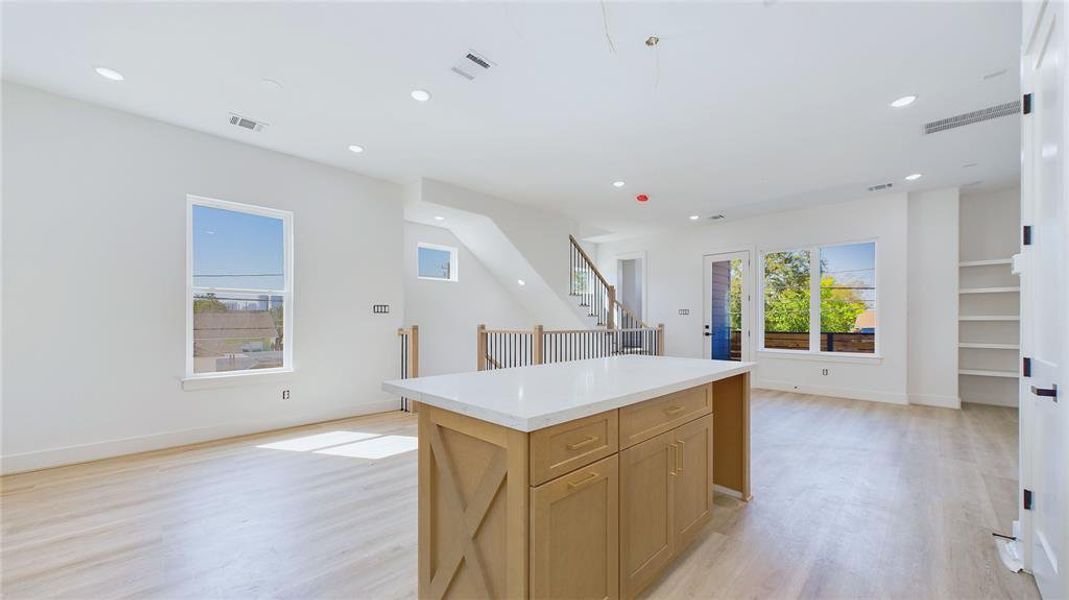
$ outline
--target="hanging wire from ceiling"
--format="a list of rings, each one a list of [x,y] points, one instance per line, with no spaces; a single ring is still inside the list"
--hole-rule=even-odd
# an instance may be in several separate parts
[[[607,14],[606,0],[601,0],[600,4],[603,20],[604,30],[611,54],[616,54],[616,48],[612,37],[610,31]]]

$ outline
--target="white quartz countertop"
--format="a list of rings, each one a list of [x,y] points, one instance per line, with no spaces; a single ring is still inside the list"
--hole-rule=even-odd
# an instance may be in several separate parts
[[[628,405],[750,371],[755,363],[636,355],[610,357],[533,366],[385,381],[382,385],[383,390],[436,407],[521,431],[528,432]]]

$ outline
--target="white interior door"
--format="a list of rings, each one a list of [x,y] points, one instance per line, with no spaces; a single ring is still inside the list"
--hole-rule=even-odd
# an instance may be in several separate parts
[[[1044,598],[1069,598],[1069,434],[1069,364],[1065,341],[1069,336],[1069,247],[1069,209],[1064,178],[1066,166],[1066,56],[1065,5],[1061,1],[1024,4],[1022,74],[1025,91],[1030,93],[1031,114],[1023,115],[1022,222],[1030,228],[1030,242],[1022,246],[1022,355],[1031,360],[1031,376],[1022,378],[1021,400],[1022,488],[1031,491],[1031,510],[1022,512],[1022,523],[1029,552],[1026,556]]]
[[[750,270],[751,263],[749,250],[704,256],[703,347],[703,357],[724,360],[751,360],[751,331],[750,318],[752,299]]]

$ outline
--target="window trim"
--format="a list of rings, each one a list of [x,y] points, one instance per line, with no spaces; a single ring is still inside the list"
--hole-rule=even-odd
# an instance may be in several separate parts
[[[881,348],[881,336],[880,295],[881,291],[880,272],[879,237],[829,243],[788,245],[783,247],[765,248],[758,251],[758,263],[761,269],[757,273],[757,304],[758,354],[774,354],[777,358],[836,357],[848,359],[855,358],[860,360],[847,362],[868,362],[882,359]],[[870,243],[874,245],[874,294],[873,307],[876,312],[876,322],[874,344],[874,351],[870,353],[820,351],[820,281],[820,249],[841,246],[864,244]],[[809,251],[810,298],[809,349],[801,350],[765,347],[765,255],[793,251]],[[814,297],[819,301],[813,302]]]
[[[294,312],[293,273],[294,269],[293,234],[293,212],[284,210],[246,204],[187,194],[186,221],[186,272],[185,299],[186,313],[185,334],[186,340],[184,381],[183,389],[198,389],[204,386],[186,386],[185,382],[242,378],[250,384],[261,378],[253,376],[291,373],[295,371],[293,360],[294,328]],[[232,371],[201,373],[194,373],[194,351],[193,328],[194,324],[193,294],[202,290],[229,293],[268,293],[283,297],[283,320],[285,325],[283,353],[283,366],[269,369],[247,369]],[[193,210],[195,206],[200,206],[279,219],[283,222],[284,265],[283,290],[193,286]]]
[[[415,260],[416,264],[415,266],[417,279],[432,281],[447,282],[459,282],[458,261],[458,249],[455,247],[425,242],[418,242]],[[421,275],[419,262],[420,256],[420,250],[425,248],[431,250],[445,251],[450,253],[450,278],[434,277],[429,277]]]

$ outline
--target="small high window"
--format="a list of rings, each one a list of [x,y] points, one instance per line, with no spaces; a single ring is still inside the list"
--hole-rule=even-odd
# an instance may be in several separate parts
[[[448,281],[457,281],[457,248],[432,244],[420,242],[417,248],[417,274],[420,279],[428,279]]]

